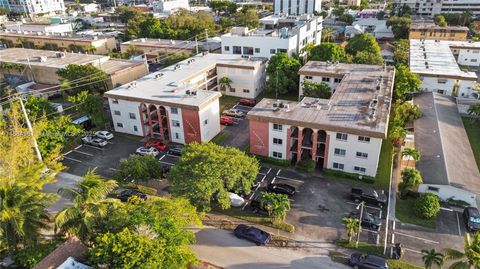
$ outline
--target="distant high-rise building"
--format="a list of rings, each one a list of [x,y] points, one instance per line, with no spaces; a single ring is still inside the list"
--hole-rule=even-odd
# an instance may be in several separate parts
[[[0,7],[7,9],[11,13],[21,14],[25,14],[31,16],[35,16],[39,14],[51,15],[56,14],[64,14],[65,10],[64,0],[43,0],[39,1],[35,0],[0,0]]]
[[[436,1],[428,0],[395,0],[392,2],[398,6],[407,5],[412,11],[414,15],[419,15],[424,16],[433,17],[438,14],[445,13],[462,13],[466,11],[470,11],[474,15],[480,15],[480,0],[434,0]]]
[[[321,0],[274,0],[274,13],[277,14],[302,15],[303,14],[314,14],[315,11],[320,12],[321,10]]]

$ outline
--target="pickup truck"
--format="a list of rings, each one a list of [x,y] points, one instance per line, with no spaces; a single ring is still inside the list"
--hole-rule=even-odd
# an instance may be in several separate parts
[[[363,202],[380,207],[386,206],[387,202],[387,197],[383,191],[377,191],[373,189],[365,188],[352,188],[351,191],[351,198],[357,203]]]

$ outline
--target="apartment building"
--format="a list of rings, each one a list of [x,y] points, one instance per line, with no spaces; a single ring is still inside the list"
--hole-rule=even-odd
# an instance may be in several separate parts
[[[250,89],[250,98],[256,94],[254,87],[251,81],[256,79],[255,75],[262,76],[260,69],[264,70],[265,60],[246,59],[236,55],[228,55],[203,53],[143,77],[129,84],[116,88],[105,93],[105,97],[108,98],[115,131],[145,137],[156,137],[163,140],[183,144],[209,141],[220,132],[220,123],[219,99],[222,94],[219,89],[218,81],[222,76],[227,76],[232,80],[231,87],[245,93],[244,89]],[[237,94],[229,91],[224,94]]]
[[[4,25],[5,30],[13,32],[21,32],[21,33],[25,32],[33,34],[43,34],[47,33],[52,34],[70,34],[74,31],[71,23],[55,23],[43,22],[31,23],[13,22],[9,22]]]
[[[144,38],[140,38],[124,42],[120,44],[120,48],[122,53],[128,52],[132,47],[141,52],[147,55],[148,58],[157,57],[160,55],[167,54],[175,53],[176,54],[185,53],[189,55],[193,53],[205,51],[214,52],[220,52],[221,42],[212,40],[199,42],[184,40],[158,39]]]
[[[393,3],[399,6],[407,5],[412,11],[416,15],[431,17],[433,18],[435,15],[443,13],[462,13],[469,10],[472,14],[477,16],[480,15],[480,1],[476,0],[394,0]]]
[[[260,19],[261,28],[250,30],[246,27],[233,27],[230,32],[221,36],[222,44],[222,54],[234,54],[247,56],[262,57],[269,58],[280,52],[285,52],[291,56],[294,53],[302,53],[304,48],[307,43],[319,44],[321,39],[322,24],[323,18],[310,15],[293,16],[279,15],[273,15]]]
[[[438,26],[434,23],[426,23],[422,22],[420,23],[413,23],[409,30],[409,39],[439,40],[462,41],[466,41],[469,31],[468,27],[456,26],[452,26],[442,27]]]
[[[33,17],[39,15],[47,15],[64,14],[65,10],[65,5],[63,0],[46,0],[42,1],[26,0],[0,0],[0,7],[7,9],[11,13],[21,14],[25,14]]]
[[[114,36],[84,36],[60,34],[60,35],[55,34],[36,32],[38,33],[27,32],[23,32],[4,30],[6,31],[0,31],[0,44],[4,44],[9,48],[22,46],[26,48],[37,49],[45,49],[58,51],[79,52],[86,52],[96,54],[107,54],[113,51],[116,47],[116,41]]]
[[[315,160],[319,170],[325,168],[371,176],[376,176],[382,141],[386,138],[395,72],[393,67],[385,66],[334,63],[310,61],[299,70],[301,80],[322,81],[330,84],[335,91],[329,100],[309,97],[303,97],[300,102],[282,100],[264,99],[257,104],[247,115],[250,127],[250,152],[258,155],[281,159],[287,159],[296,162],[303,160]]]
[[[124,84],[142,77],[148,74],[148,68],[145,62],[138,62],[116,59],[112,59],[108,56],[96,55],[90,55],[74,53],[57,52],[53,51],[17,48],[0,49],[0,59],[2,63],[15,65],[20,68],[14,68],[2,67],[0,70],[0,80],[15,83],[15,81],[30,81],[39,84],[54,85],[58,85],[60,78],[57,74],[57,70],[65,68],[70,64],[85,65],[90,64],[104,71],[109,76],[109,80],[105,82],[111,88]]]
[[[300,15],[305,14],[312,14],[312,15],[316,12],[321,12],[321,0],[274,0],[273,5],[274,14]]]
[[[170,14],[180,9],[185,9],[189,10],[190,6],[189,5],[189,1],[187,0],[156,0],[158,1],[153,1],[152,5],[153,7],[153,12],[157,13]]]
[[[451,96],[456,96],[468,98],[472,97],[477,79],[476,73],[463,70],[459,65],[480,66],[480,42],[422,40],[410,39],[410,71],[419,75],[422,82],[421,89],[428,92],[435,92]]]

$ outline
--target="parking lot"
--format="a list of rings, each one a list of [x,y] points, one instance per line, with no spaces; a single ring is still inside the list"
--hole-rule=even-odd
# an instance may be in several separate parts
[[[227,133],[228,137],[220,145],[234,147],[239,149],[243,149],[248,146],[249,142],[249,127],[248,120],[245,117],[241,118],[234,118],[235,124],[227,126],[222,126],[222,132]],[[245,116],[252,108],[252,107],[237,104],[231,108],[241,110]]]

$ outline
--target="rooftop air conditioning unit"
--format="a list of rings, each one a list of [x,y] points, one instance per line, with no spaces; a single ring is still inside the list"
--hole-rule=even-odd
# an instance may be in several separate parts
[[[48,60],[47,56],[40,56],[39,60],[40,58],[40,62],[47,62],[47,58]]]

